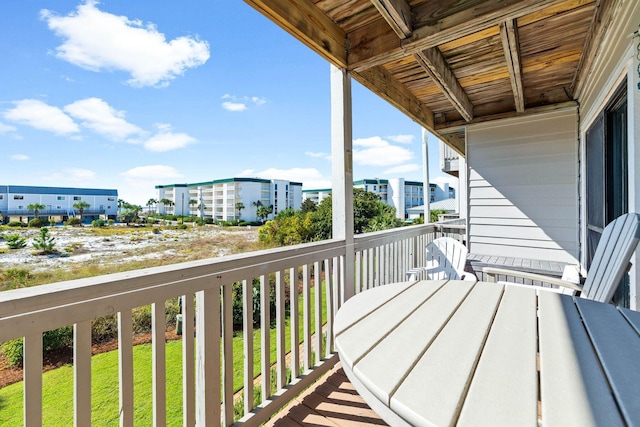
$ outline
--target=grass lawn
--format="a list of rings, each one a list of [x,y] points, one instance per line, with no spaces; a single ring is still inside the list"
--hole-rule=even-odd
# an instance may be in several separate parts
[[[103,426],[117,425],[119,421],[118,414],[118,359],[117,350],[92,356],[92,424]],[[71,365],[43,373],[43,419],[47,426],[65,426],[73,425],[73,369]],[[151,345],[147,344],[134,347],[134,401],[136,425],[152,425],[152,372]],[[167,400],[167,425],[182,425],[182,341],[171,341],[166,344]],[[23,383],[19,382],[0,389],[0,426],[23,425]],[[238,334],[233,340],[234,389],[239,390],[243,384],[243,348],[242,335]],[[254,373],[260,373],[260,329],[255,329],[254,334]],[[276,361],[276,343],[275,328],[271,328],[271,363]],[[291,349],[289,319],[286,318],[286,348]],[[300,295],[300,337],[302,338],[302,299]],[[314,293],[312,289],[311,296],[311,315],[314,320]],[[326,307],[323,303],[323,321],[326,321]],[[323,283],[323,300],[326,295]],[[313,320],[311,329],[315,329]]]

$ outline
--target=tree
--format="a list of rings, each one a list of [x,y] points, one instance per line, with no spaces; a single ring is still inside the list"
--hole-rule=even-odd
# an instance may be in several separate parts
[[[44,208],[46,207],[44,204],[40,203],[32,203],[28,205],[27,204],[27,209],[34,212],[34,217],[38,218],[40,210],[46,209]]]
[[[151,212],[151,207],[157,204],[159,202],[154,198],[150,198],[147,202],[146,206],[148,207],[149,211],[150,214]]]
[[[174,205],[173,201],[167,198],[163,198],[159,200],[159,204],[160,203],[165,207],[169,206],[169,207]],[[164,213],[166,216],[166,211]]]
[[[128,203],[124,203],[122,210],[119,215],[119,220],[126,223],[127,225],[132,222],[135,222],[139,217],[139,213],[142,209],[141,206]]]
[[[266,218],[273,212],[273,205],[266,206],[262,205],[257,208],[257,212],[256,213],[263,223]]]
[[[235,207],[238,213],[238,218],[240,218],[241,212],[245,207],[243,203],[241,202],[236,202]]]
[[[309,199],[304,199],[301,205],[301,211],[302,213],[313,212],[317,210],[317,205],[313,200]]]
[[[190,208],[190,210],[197,206],[198,204],[198,200],[194,199],[190,199],[188,202],[188,204]]]
[[[81,222],[82,221],[84,210],[89,208],[90,206],[91,205],[87,202],[82,200],[80,200],[73,204],[73,208],[78,210],[79,212]]]
[[[49,228],[40,228],[40,235],[34,239],[33,247],[40,250],[39,254],[42,255],[56,253],[55,246],[55,238],[49,235]]]

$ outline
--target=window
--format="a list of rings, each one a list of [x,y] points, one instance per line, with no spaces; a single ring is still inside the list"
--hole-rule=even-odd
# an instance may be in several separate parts
[[[65,196],[57,196],[57,200],[65,200]]]
[[[15,200],[23,200],[24,198],[24,196],[22,195],[14,195],[13,198]]]
[[[0,200],[4,199],[3,198],[3,195],[0,195]]]
[[[110,201],[115,201],[115,198],[113,197],[108,197],[107,200]]]
[[[58,206],[55,208],[60,209],[61,209],[61,206]]]
[[[74,196],[73,199],[75,201],[77,201],[82,200],[80,196]]]

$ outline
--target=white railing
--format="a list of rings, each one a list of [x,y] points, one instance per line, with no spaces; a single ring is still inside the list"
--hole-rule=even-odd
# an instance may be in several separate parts
[[[117,313],[119,340],[119,410],[120,426],[134,425],[132,309],[146,305],[152,305],[153,420],[155,425],[166,425],[166,409],[165,300],[182,297],[183,407],[183,426],[234,424],[233,370],[242,369],[244,373],[243,387],[244,415],[237,423],[251,426],[262,423],[333,366],[339,360],[333,351],[332,324],[345,286],[355,286],[357,291],[397,281],[403,281],[406,270],[422,264],[424,245],[436,235],[434,225],[408,227],[356,236],[353,247],[347,248],[344,241],[334,240],[172,265],[9,291],[0,293],[0,342],[24,336],[24,425],[39,426],[43,423],[42,402],[42,332],[73,324],[74,330],[74,415],[77,425],[90,425],[91,418],[91,320]],[[232,285],[242,281],[243,296],[243,367],[233,367],[232,340]],[[253,279],[259,280],[260,302],[261,369],[259,385],[262,401],[254,406]],[[344,262],[347,249],[355,251],[355,280],[344,280]],[[271,320],[269,293],[275,292],[275,322]],[[271,360],[270,344],[273,331],[276,335],[276,360]],[[291,339],[285,342],[285,314],[288,308]],[[271,372],[276,376],[277,392],[271,393]],[[285,302],[285,287],[289,289],[289,303]],[[195,336],[189,319],[195,319]],[[323,307],[326,312],[326,324],[322,317]]]

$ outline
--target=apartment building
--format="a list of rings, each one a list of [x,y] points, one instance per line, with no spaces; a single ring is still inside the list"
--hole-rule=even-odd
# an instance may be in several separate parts
[[[227,221],[235,220],[258,221],[256,201],[265,206],[273,206],[273,211],[268,219],[272,218],[279,212],[288,208],[300,209],[302,201],[302,183],[283,180],[273,180],[254,178],[237,177],[187,184],[156,185],[157,201],[166,200],[172,203],[158,203],[158,213],[167,214],[201,217]],[[237,208],[244,205],[242,209]]]
[[[89,220],[101,218],[106,219],[116,219],[118,207],[118,191],[114,189],[101,189],[33,186],[9,185],[0,185],[0,222],[18,221],[26,222],[35,217],[35,212],[27,207],[35,203],[45,207],[38,212],[38,217],[47,217],[56,221],[66,221],[69,217],[79,216],[79,210],[72,206],[82,200],[90,206],[83,209],[83,218]]]
[[[424,205],[424,187],[422,182],[404,180],[404,178],[384,179],[374,179],[366,179],[354,181],[353,186],[379,195],[382,201],[388,204],[396,209],[396,216],[400,219],[405,219],[409,216],[407,210],[414,207]],[[451,188],[446,183],[443,189],[435,184],[429,184],[430,190],[430,200],[435,201],[455,197],[455,190]],[[304,199],[310,199],[318,204],[323,200],[331,193],[331,189],[315,189],[303,190],[302,194]]]

